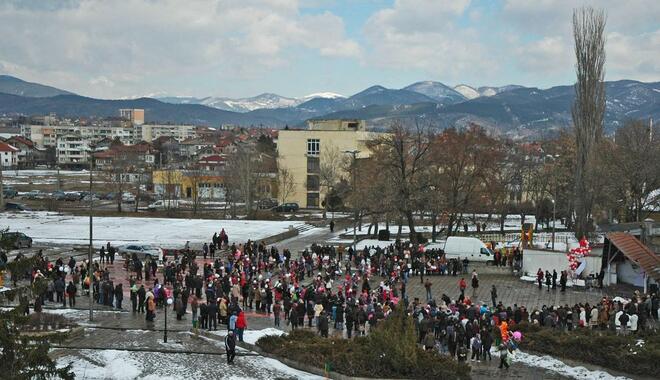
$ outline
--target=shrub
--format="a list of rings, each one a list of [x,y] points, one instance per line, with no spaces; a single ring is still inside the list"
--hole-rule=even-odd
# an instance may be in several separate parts
[[[377,377],[427,379],[433,378],[454,379],[470,379],[470,368],[436,352],[422,350],[417,344],[417,336],[411,318],[406,316],[402,311],[398,310],[384,321],[366,337],[357,337],[351,340],[339,338],[321,338],[312,332],[304,330],[296,330],[287,335],[262,337],[257,343],[260,348],[272,354],[303,363],[313,364],[320,368],[325,367],[348,376],[361,377]]]
[[[579,329],[568,332],[563,332],[553,329],[544,328],[527,324],[521,324],[518,329],[523,332],[523,340],[521,344],[521,348],[562,358],[580,361],[631,374],[651,377],[655,377],[660,370],[660,337],[657,333],[649,332],[634,336],[630,335],[626,336],[617,335],[610,331]],[[644,343],[638,344],[641,339]]]

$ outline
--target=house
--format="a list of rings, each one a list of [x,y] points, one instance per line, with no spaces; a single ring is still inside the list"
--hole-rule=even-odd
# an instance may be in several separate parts
[[[181,156],[188,157],[192,157],[197,156],[199,152],[205,148],[209,147],[213,147],[215,144],[211,140],[201,137],[197,137],[195,138],[189,138],[179,143],[179,151]]]
[[[19,168],[31,168],[35,166],[35,153],[36,147],[34,143],[30,140],[22,136],[17,135],[13,136],[6,140],[7,143],[19,149],[17,156],[17,164]]]
[[[0,142],[0,165],[4,168],[13,168],[17,166],[18,162],[18,155],[20,151],[18,148],[5,142]]]
[[[204,170],[209,171],[221,171],[226,165],[226,156],[221,154],[203,154],[198,160],[199,167]]]
[[[112,167],[120,161],[122,166],[139,167],[149,167],[154,165],[156,152],[152,145],[146,142],[141,142],[137,144],[129,145],[113,144],[105,151],[95,153],[94,155],[97,167],[101,168],[108,167]]]

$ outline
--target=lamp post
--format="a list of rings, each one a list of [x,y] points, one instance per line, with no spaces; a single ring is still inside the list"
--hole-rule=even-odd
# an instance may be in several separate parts
[[[164,309],[164,343],[167,343],[167,311],[168,307],[172,305],[173,304],[173,300],[171,296],[170,297],[169,292],[165,292],[168,293],[166,302],[167,304]]]
[[[352,156],[352,160],[353,160],[352,164],[353,168],[352,179],[352,186],[353,194],[355,194],[356,186],[356,176],[357,168],[356,166],[357,154],[361,151],[357,150],[353,150],[349,151],[345,151],[342,153],[351,154]],[[354,214],[353,233],[353,249],[354,255],[357,250],[357,239],[356,232],[358,215],[356,203],[356,198],[353,201]]]
[[[553,216],[552,235],[552,249],[554,252],[555,248],[555,234],[556,214],[556,201],[554,197],[553,197],[552,201],[553,207]]]
[[[93,321],[93,279],[92,274],[93,250],[94,252],[93,243],[93,177],[94,155],[96,147],[95,143],[90,142],[89,146],[90,158],[89,183],[89,196],[90,200],[89,207],[89,240],[88,263],[89,289],[89,321]],[[59,175],[58,177],[58,184],[59,182]],[[59,165],[58,167],[58,173],[59,171]]]

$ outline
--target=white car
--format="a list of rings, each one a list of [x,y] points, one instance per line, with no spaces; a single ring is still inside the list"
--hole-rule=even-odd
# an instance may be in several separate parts
[[[136,200],[134,195],[126,192],[122,194],[122,201],[126,203],[134,203]]]
[[[163,250],[159,247],[154,246],[150,245],[140,244],[128,244],[117,247],[118,253],[126,259],[132,257],[133,253],[135,253],[138,259],[144,260],[148,258],[155,259],[159,261],[163,261]]]

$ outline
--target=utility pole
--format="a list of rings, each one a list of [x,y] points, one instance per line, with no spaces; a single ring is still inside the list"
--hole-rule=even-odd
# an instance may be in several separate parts
[[[556,193],[555,196],[554,195],[552,200],[553,208],[553,216],[552,235],[552,249],[554,252],[555,248],[555,234],[556,214],[556,198],[555,200]]]
[[[89,241],[88,264],[88,275],[90,280],[89,285],[89,321],[93,321],[93,282],[92,271],[93,253],[94,249],[93,244],[93,176],[94,156],[96,145],[91,141],[89,145],[90,159],[89,182],[89,196],[90,200],[89,207]]]
[[[356,189],[357,181],[356,183],[357,164],[356,166],[357,160],[357,155],[359,152],[359,150],[353,150],[351,151],[344,151],[344,153],[352,155],[352,164],[353,168],[352,173],[352,189],[354,196]],[[356,202],[356,198],[353,201],[354,216],[353,231],[353,251],[355,255],[357,248],[357,238],[356,231],[358,219],[358,214]]]
[[[4,190],[3,179],[2,164],[0,161],[0,211],[4,211]]]

